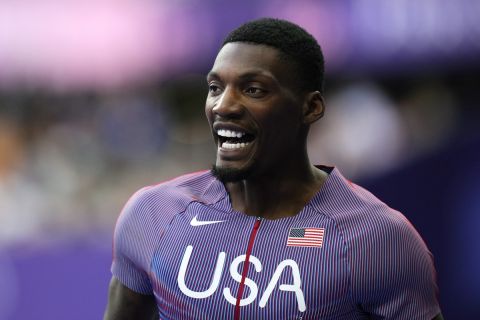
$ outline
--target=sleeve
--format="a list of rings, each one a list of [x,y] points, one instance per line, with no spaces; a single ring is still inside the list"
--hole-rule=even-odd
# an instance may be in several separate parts
[[[438,292],[436,281],[436,274],[432,256],[419,234],[405,217],[399,213],[394,211],[390,216],[377,220],[375,226],[362,231],[352,245],[351,265],[352,287],[352,297],[357,305],[373,319],[426,319],[430,320],[440,313],[440,309],[437,298]]]
[[[151,283],[149,276],[149,268],[148,235],[150,216],[149,207],[146,199],[142,198],[142,189],[131,197],[123,209],[117,221],[114,233],[113,242],[113,259],[111,269],[112,275],[117,278],[120,282],[133,291],[143,294],[153,294]]]

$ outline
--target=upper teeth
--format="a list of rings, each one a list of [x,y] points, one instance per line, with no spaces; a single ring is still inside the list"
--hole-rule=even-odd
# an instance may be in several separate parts
[[[233,137],[240,138],[246,134],[243,132],[229,130],[221,129],[217,131],[217,133],[218,135],[224,137]]]

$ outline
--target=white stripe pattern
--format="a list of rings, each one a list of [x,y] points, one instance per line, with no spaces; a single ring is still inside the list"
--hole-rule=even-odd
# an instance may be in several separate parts
[[[346,181],[337,170],[333,169],[323,187],[299,214],[293,217],[274,220],[262,220],[253,245],[245,289],[242,299],[253,301],[241,307],[241,319],[367,319],[371,317],[390,319],[430,319],[440,312],[433,262],[431,255],[421,238],[405,217],[384,204],[367,191]],[[235,275],[242,272],[243,263],[231,265],[245,254],[255,219],[233,210],[225,187],[207,171],[180,177],[156,186],[144,188],[133,196],[120,215],[115,231],[112,270],[113,275],[129,288],[143,294],[154,294],[158,304],[160,319],[233,319],[235,305],[227,301],[226,294],[236,295],[240,284]],[[291,229],[321,230],[321,245],[309,246],[287,245]],[[196,299],[185,294],[178,285],[179,270],[188,250],[191,250],[183,281],[190,292],[205,292],[210,288],[215,288],[208,297]],[[299,287],[305,299],[306,312],[299,311],[299,296],[293,290],[297,272],[301,276]],[[226,221],[221,223],[192,227],[189,222],[195,217],[202,221]],[[216,267],[224,256],[224,261],[218,283],[213,281]],[[275,286],[270,295],[264,297],[270,284]],[[265,302],[265,306],[259,305],[263,297]]]

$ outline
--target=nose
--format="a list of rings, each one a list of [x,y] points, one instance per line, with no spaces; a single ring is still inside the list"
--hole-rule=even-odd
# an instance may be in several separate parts
[[[227,87],[214,103],[212,110],[214,114],[215,114],[221,117],[228,118],[237,118],[242,115],[244,110],[244,106],[242,105],[241,98],[238,93],[236,93],[234,89],[230,87]]]

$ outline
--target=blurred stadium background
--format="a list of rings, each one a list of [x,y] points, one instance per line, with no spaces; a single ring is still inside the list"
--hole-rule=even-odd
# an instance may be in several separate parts
[[[111,238],[116,218],[128,197],[139,188],[186,172],[209,168],[215,154],[203,112],[207,89],[204,76],[211,66],[222,39],[229,30],[250,19],[269,16],[289,19],[303,26],[320,41],[326,57],[326,116],[312,129],[309,151],[315,163],[334,164],[355,182],[365,186],[391,206],[403,212],[421,233],[435,257],[440,288],[440,299],[446,319],[480,319],[480,87],[480,0],[441,0],[253,1],[188,0],[176,1],[131,0],[21,1],[0,0],[0,319],[101,319],[106,302],[111,256]]]

